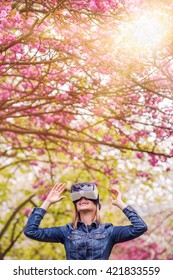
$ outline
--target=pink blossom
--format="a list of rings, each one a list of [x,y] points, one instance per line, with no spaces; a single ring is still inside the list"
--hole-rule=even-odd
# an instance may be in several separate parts
[[[15,44],[15,45],[11,47],[11,51],[12,51],[16,54],[20,54],[21,55],[23,51],[22,45],[20,44]],[[16,60],[16,57],[15,58]]]
[[[99,186],[99,182],[96,180],[91,181],[97,186]]]
[[[39,187],[44,185],[46,183],[42,180],[40,180],[36,182],[32,187],[35,189],[39,188]]]
[[[168,172],[172,169],[169,167],[168,167],[166,168],[166,172]]]
[[[138,131],[136,134],[137,137],[148,137],[149,133],[149,132],[145,130],[140,130],[142,131]]]
[[[11,43],[11,42],[16,40],[16,36],[12,34],[10,34],[6,37],[5,37],[3,42],[4,44],[8,44]]]
[[[79,98],[80,102],[84,104],[85,105],[89,104],[88,103],[88,100],[86,96],[80,95]]]
[[[173,260],[173,254],[169,254],[167,257],[167,260]]]
[[[136,177],[137,176],[144,178],[148,178],[150,176],[145,172],[137,171],[136,173]]]
[[[27,208],[22,211],[24,215],[28,217],[29,216],[31,212],[31,208],[27,207],[29,208]]]
[[[129,141],[129,139],[125,138],[123,138],[119,141],[121,141],[121,144],[126,145]]]
[[[61,95],[62,99],[68,99],[70,97],[68,93],[66,92],[62,94]]]
[[[0,96],[0,100],[4,100],[9,98],[10,96],[10,92],[6,91],[2,92],[1,92]]]
[[[88,6],[89,9],[93,12],[94,12],[98,11],[98,7],[95,2],[96,1],[90,1],[89,5]]]
[[[87,94],[87,99],[89,100],[93,98],[93,94]]]
[[[8,15],[6,11],[7,10],[2,10],[1,9],[0,14],[1,21],[3,17],[4,18]]]
[[[73,91],[74,90],[74,86],[73,85],[69,85],[69,91]]]
[[[38,197],[43,201],[47,198],[47,194],[43,194]]]
[[[30,163],[31,165],[36,166],[38,165],[37,161],[31,160]]]
[[[136,136],[134,135],[130,135],[129,138],[131,141],[136,141]]]
[[[88,105],[88,104],[90,100],[91,98],[92,100],[93,95],[91,94],[87,94],[85,95],[80,95],[79,97],[80,103],[81,101],[84,105]]]
[[[2,34],[0,32],[0,41],[1,45],[3,42],[3,38],[4,38]],[[0,60],[2,61],[4,58],[4,56],[0,55]]]
[[[131,97],[131,102],[137,102],[139,100],[140,96],[138,95],[134,96]]]
[[[120,183],[121,182],[117,179],[113,179],[109,182],[113,185],[115,185]]]
[[[173,149],[171,149],[170,152],[170,156],[173,156]]]
[[[104,142],[112,142],[113,138],[113,137],[109,135],[105,135],[103,139]]]
[[[41,155],[45,154],[45,153],[44,149],[39,148],[37,151],[39,155]]]
[[[93,149],[91,149],[87,148],[86,151],[86,153],[90,155],[93,155],[97,152]]]
[[[43,117],[45,118],[45,122],[49,124],[53,123],[57,118],[56,116],[46,115]]]
[[[105,174],[112,175],[113,174],[113,170],[107,167],[106,168],[105,166],[103,170]]]
[[[166,162],[167,161],[167,157],[163,155],[160,155],[159,158],[161,162]]]
[[[158,166],[158,160],[155,155],[150,155],[150,157],[149,161],[152,166]]]
[[[50,173],[50,170],[47,168],[42,168],[40,172],[43,174]]]
[[[32,185],[33,190],[34,189],[36,189],[40,186],[37,184],[38,183]]]
[[[70,42],[71,44],[77,47],[80,43],[79,39],[77,38],[72,38]]]
[[[119,259],[126,260],[145,260],[152,259],[156,260],[160,259],[160,256],[165,252],[165,248],[160,249],[157,243],[155,242],[149,243],[147,244],[144,240],[140,239],[137,241],[131,241],[131,245],[129,247],[128,242],[127,242],[123,244],[118,244],[116,248],[116,252],[112,259],[116,259],[121,260]]]
[[[19,24],[19,23],[23,23],[19,12],[17,11],[14,17],[13,16],[13,20],[15,20],[15,22]]]
[[[5,133],[7,137],[14,141],[17,140],[17,135],[16,135],[13,133],[8,131]]]
[[[143,153],[141,152],[137,152],[136,154],[137,158],[141,159],[142,157],[143,159]]]
[[[157,128],[159,129],[155,129],[155,133],[156,133],[158,137],[162,138],[165,134],[165,129]]]
[[[92,85],[97,85],[101,82],[100,81],[99,79],[93,79],[92,83],[94,84]]]
[[[97,116],[102,116],[105,110],[103,109],[105,108],[96,108],[98,109],[93,109],[92,112]]]

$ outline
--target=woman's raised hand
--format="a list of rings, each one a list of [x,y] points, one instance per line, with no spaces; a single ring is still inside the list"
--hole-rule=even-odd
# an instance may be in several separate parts
[[[117,205],[117,202],[121,200],[121,192],[118,190],[114,188],[110,188],[110,190],[113,195],[113,196],[110,197],[111,202],[113,205]]]
[[[122,196],[120,191],[114,188],[110,188],[110,190],[113,195],[113,198],[111,195],[110,199],[113,206],[114,205],[118,207],[122,210],[127,206],[122,200],[121,198]]]
[[[62,193],[65,189],[65,183],[59,183],[55,185],[49,193],[46,199],[48,201],[52,204],[60,201],[66,197],[67,196],[61,196]]]
[[[60,201],[66,197],[67,196],[61,196],[62,193],[65,189],[65,183],[57,183],[51,190],[48,195],[46,199],[43,203],[41,207],[42,208],[46,210],[50,207],[49,206]]]

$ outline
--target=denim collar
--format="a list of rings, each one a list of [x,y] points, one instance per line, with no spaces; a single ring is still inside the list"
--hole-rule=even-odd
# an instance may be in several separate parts
[[[86,225],[81,221],[79,221],[77,225],[79,226],[79,227],[84,225],[85,226],[89,227],[90,228],[98,228],[99,226],[99,224],[97,220],[91,223],[93,224],[90,225]]]

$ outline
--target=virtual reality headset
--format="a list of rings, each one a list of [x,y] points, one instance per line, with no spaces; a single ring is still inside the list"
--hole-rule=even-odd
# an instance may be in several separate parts
[[[98,202],[99,204],[99,196],[97,188],[95,184],[93,183],[83,182],[85,183],[81,183],[73,184],[71,188],[71,197],[73,202],[75,203],[80,200],[80,199],[84,197],[85,198],[90,200],[97,204]]]

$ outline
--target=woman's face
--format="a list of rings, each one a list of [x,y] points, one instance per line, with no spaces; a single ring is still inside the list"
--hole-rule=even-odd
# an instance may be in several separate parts
[[[96,206],[92,201],[85,198],[81,198],[76,204],[76,207],[78,212],[85,211],[96,211]]]

